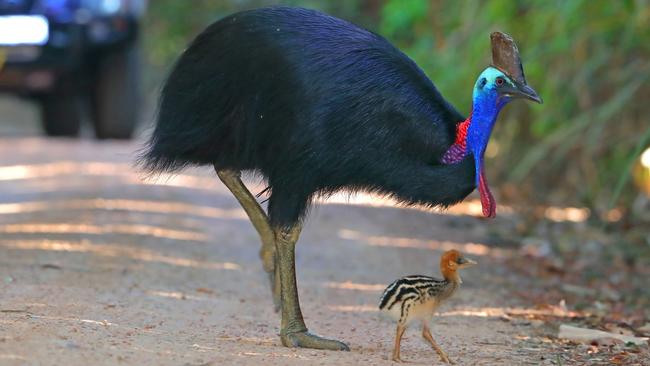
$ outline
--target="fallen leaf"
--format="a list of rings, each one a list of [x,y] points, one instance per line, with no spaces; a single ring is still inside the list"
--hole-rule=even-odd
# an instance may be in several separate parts
[[[627,360],[627,356],[624,354],[620,354],[616,355],[611,358],[610,357],[610,362],[611,362],[617,365],[623,365],[625,364]]]

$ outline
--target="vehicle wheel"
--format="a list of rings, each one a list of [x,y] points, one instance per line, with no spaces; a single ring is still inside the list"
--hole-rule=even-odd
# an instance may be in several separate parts
[[[75,137],[79,135],[81,123],[81,113],[79,99],[73,88],[65,86],[66,87],[58,87],[53,93],[46,95],[41,98],[41,118],[44,129],[48,136],[59,137]]]
[[[98,63],[95,81],[92,92],[92,117],[97,138],[102,139],[129,139],[132,135],[137,122],[139,99],[139,73],[140,69],[139,51],[136,43],[108,52]]]

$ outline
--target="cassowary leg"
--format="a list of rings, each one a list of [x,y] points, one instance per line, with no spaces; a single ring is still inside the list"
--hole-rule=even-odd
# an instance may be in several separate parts
[[[275,233],[271,226],[267,215],[254,197],[241,180],[241,173],[237,171],[227,170],[220,170],[215,167],[216,172],[220,179],[233,194],[245,211],[260,237],[262,244],[260,251],[260,256],[262,260],[264,269],[267,273],[269,278],[274,302],[275,310],[278,311],[281,304],[280,299],[280,279],[277,274],[278,270],[276,266]]]
[[[434,340],[430,332],[430,330],[427,324],[423,323],[422,335],[431,345],[438,354],[443,362],[450,364],[455,364],[448,357],[447,355]]]
[[[298,347],[333,350],[349,350],[347,345],[339,341],[327,339],[309,333],[303,319],[300,307],[297,286],[295,270],[295,246],[300,234],[301,227],[297,225],[290,229],[281,229],[276,232],[276,242],[277,256],[281,281],[282,306],[281,339],[283,345],[289,347]]]

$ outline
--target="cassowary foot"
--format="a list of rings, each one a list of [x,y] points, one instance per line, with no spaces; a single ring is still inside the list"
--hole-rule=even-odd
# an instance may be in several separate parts
[[[344,343],[336,340],[324,338],[310,333],[306,331],[302,332],[292,333],[281,333],[281,340],[283,345],[287,347],[297,347],[317,349],[341,351],[350,351],[349,347]]]
[[[281,279],[282,311],[281,332],[280,336],[283,345],[287,347],[298,347],[329,350],[345,351],[349,351],[349,347],[340,341],[323,338],[309,333],[305,324],[300,307],[295,272],[295,245],[299,238],[301,227],[299,225],[279,230],[276,237],[276,247],[278,272],[277,273]]]

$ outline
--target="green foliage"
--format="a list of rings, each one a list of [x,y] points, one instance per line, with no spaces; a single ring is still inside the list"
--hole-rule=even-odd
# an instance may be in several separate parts
[[[235,12],[259,7],[277,5],[298,6],[321,10],[329,13],[338,14],[344,13],[349,14],[359,13],[359,1],[347,1],[325,2],[317,0],[289,0],[283,1],[257,0],[157,0],[150,3],[145,21],[144,41],[147,49],[147,62],[154,67],[152,74],[156,82],[160,81],[160,72],[169,67],[191,40],[195,36],[209,24],[225,16]],[[368,21],[358,17],[354,20],[364,24]]]
[[[631,163],[638,157],[639,149],[649,144],[642,139],[650,127],[647,120],[650,108],[645,101],[649,92],[650,62],[650,8],[647,1],[574,0],[570,1],[519,1],[498,0],[479,2],[389,0],[384,5],[380,27],[383,33],[414,59],[434,81],[444,95],[463,111],[468,112],[471,107],[470,93],[475,77],[490,62],[489,33],[497,29],[511,34],[519,44],[528,81],[545,98],[545,104],[540,106],[517,103],[507,108],[496,129],[493,143],[499,146],[499,155],[490,164],[503,182],[509,181],[531,188],[521,190],[535,193],[527,199],[560,204],[586,205],[598,212],[608,208],[610,202],[622,195],[624,206],[633,196],[633,190],[623,190],[629,183]]]
[[[496,128],[492,144],[499,147],[489,163],[489,171],[503,187],[506,182],[514,183],[518,189],[514,198],[527,202],[586,205],[598,212],[608,208],[609,202],[621,195],[617,203],[626,206],[636,193],[629,186],[629,168],[647,142],[650,108],[648,103],[650,70],[650,5],[648,0],[583,0],[561,1],[530,0],[524,1],[497,0],[485,1],[373,0],[339,1],[293,0],[280,3],[316,8],[363,25],[387,37],[419,64],[435,83],[445,97],[467,114],[471,107],[471,88],[479,72],[490,63],[489,34],[496,29],[511,34],[519,44],[528,81],[546,101],[544,105],[515,102],[505,110]],[[146,34],[150,62],[155,75],[161,75],[192,37],[212,21],[234,11],[279,3],[265,0],[191,0],[157,0],[151,3]]]

